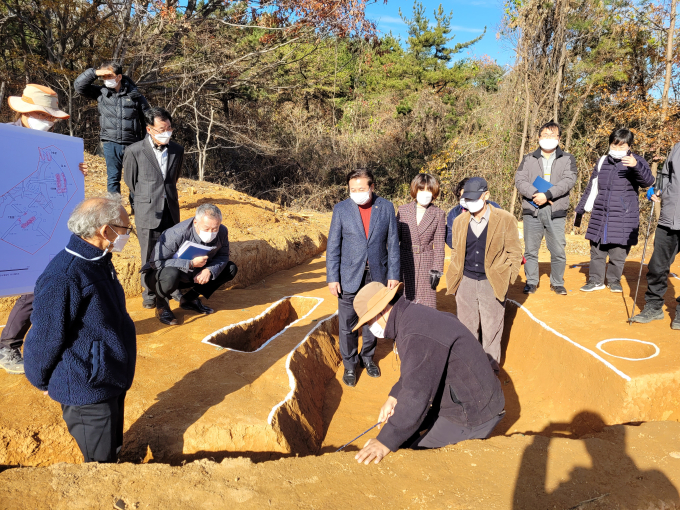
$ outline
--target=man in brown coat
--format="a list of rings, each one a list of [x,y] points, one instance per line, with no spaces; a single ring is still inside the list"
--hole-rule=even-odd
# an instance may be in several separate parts
[[[508,288],[515,280],[520,270],[522,259],[522,248],[520,244],[517,222],[513,215],[506,211],[488,205],[489,194],[487,182],[482,177],[472,177],[465,185],[462,195],[467,211],[458,216],[452,225],[452,246],[451,261],[446,274],[447,294],[455,294],[459,320],[478,338],[481,329],[483,350],[498,363],[501,357],[501,339],[503,331],[505,305]]]

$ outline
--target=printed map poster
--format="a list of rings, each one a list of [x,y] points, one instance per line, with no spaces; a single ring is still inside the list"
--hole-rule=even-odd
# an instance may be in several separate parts
[[[84,157],[84,147],[82,139],[0,123],[0,297],[32,292],[36,281],[51,259],[65,247],[70,237],[67,221],[74,208],[84,197],[84,178],[78,167]]]

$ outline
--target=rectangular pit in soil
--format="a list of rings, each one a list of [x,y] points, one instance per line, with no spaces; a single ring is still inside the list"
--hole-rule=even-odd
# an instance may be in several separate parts
[[[256,317],[223,328],[203,339],[204,343],[242,352],[256,352],[265,346],[294,323],[310,314],[322,302],[320,298],[297,296],[289,296],[278,301]]]

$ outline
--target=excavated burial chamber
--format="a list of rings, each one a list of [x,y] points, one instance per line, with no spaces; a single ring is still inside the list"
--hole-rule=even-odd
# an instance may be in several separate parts
[[[321,302],[321,298],[297,296],[289,296],[278,301],[254,318],[227,326],[206,337],[202,342],[208,344],[243,352],[257,352],[281,334],[292,324],[308,316]]]

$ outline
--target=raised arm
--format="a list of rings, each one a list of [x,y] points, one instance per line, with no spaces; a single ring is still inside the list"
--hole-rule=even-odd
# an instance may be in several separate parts
[[[74,82],[74,88],[77,93],[92,100],[96,100],[101,94],[101,87],[92,85],[94,81],[99,77],[96,74],[95,69],[89,68],[79,75]]]

